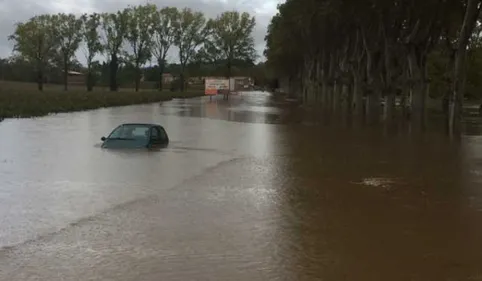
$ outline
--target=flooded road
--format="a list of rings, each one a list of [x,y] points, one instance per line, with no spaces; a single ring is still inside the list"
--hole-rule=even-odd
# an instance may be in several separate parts
[[[295,105],[274,99],[267,93],[243,93],[229,101],[204,99],[176,100],[159,104],[113,108],[21,120],[6,120],[0,123],[0,280],[364,280],[482,280],[482,138],[476,125],[470,126],[470,133],[457,143],[451,142],[435,131],[418,137],[405,131],[389,132],[375,128],[361,128],[339,125],[316,124]],[[171,140],[169,147],[159,152],[103,150],[99,148],[100,137],[107,135],[116,125],[126,122],[154,122],[164,125]]]

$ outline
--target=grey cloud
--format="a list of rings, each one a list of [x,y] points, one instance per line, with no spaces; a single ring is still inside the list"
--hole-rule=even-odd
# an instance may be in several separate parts
[[[11,55],[12,43],[7,40],[8,35],[12,33],[16,22],[23,21],[35,15],[62,11],[66,12],[81,13],[87,11],[110,12],[125,8],[129,5],[134,5],[147,2],[140,0],[102,0],[100,1],[88,0],[79,1],[71,0],[76,5],[71,8],[65,3],[60,11],[57,0],[47,0],[40,2],[29,0],[0,0],[0,57],[5,57]],[[188,7],[203,12],[209,17],[214,17],[224,11],[229,10],[235,10],[248,12],[256,17],[257,25],[253,34],[255,39],[257,49],[261,57],[264,46],[264,36],[272,14],[268,13],[257,13],[258,9],[268,0],[162,0],[151,0],[150,3],[154,3],[160,7],[167,6],[174,6],[180,8]],[[7,7],[7,1],[11,3]],[[70,0],[64,0],[66,3]],[[15,1],[15,5],[11,4]],[[175,54],[170,55],[175,57]],[[80,55],[79,59],[83,58]]]
[[[272,14],[262,14],[256,13],[256,10],[261,4],[266,2],[266,0],[229,0],[225,2],[218,0],[155,0],[148,2],[155,4],[159,7],[168,6],[182,8],[186,7],[203,12],[208,17],[215,17],[223,11],[232,10],[236,10],[244,12],[248,12],[256,17],[257,24],[253,33],[256,44],[256,48],[261,59],[265,44],[264,39],[267,27],[270,21]],[[136,1],[122,0],[118,1],[114,0],[106,0],[108,1],[96,2],[95,5],[95,10],[104,11],[115,11],[120,9],[123,7],[137,3],[141,3],[141,1]],[[172,52],[170,52],[170,58],[176,55]]]
[[[7,40],[8,36],[12,34],[16,23],[27,20],[29,18],[35,15],[42,14],[50,12],[48,8],[43,4],[37,4],[43,2],[36,2],[28,0],[24,1],[19,1],[3,0],[0,3],[0,57],[5,57],[10,55],[12,51],[13,44]],[[7,7],[7,2],[11,3]]]

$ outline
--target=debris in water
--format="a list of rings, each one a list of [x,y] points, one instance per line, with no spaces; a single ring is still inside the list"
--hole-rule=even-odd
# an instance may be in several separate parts
[[[391,185],[395,183],[392,179],[386,178],[366,178],[361,181],[362,182],[358,182],[355,184],[361,184],[363,185],[377,187],[382,188],[387,190],[391,189]]]

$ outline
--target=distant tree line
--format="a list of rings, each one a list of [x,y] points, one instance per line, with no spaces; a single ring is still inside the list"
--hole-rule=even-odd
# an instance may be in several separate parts
[[[31,63],[23,60],[22,57],[15,56],[10,58],[0,59],[0,80],[33,83],[37,83],[37,72]],[[269,75],[270,75],[263,62],[255,64],[252,62],[234,61],[231,71],[233,76],[248,76],[254,78],[255,85],[262,86],[268,86],[274,88],[273,83],[277,81]],[[186,67],[185,72],[188,77],[215,76],[221,77],[226,75],[227,71],[225,63],[214,64],[210,64],[198,62],[193,62]],[[93,65],[90,71],[91,75],[90,80],[95,87],[109,87],[110,80],[109,69],[109,64],[106,60]],[[151,89],[155,90],[161,88],[159,76],[160,67],[156,64],[141,67],[141,71],[143,75],[143,81],[140,86],[142,89]],[[135,67],[131,64],[126,64],[120,63],[117,73],[117,83],[120,88],[134,88],[135,84]],[[54,84],[63,84],[64,71],[61,64],[50,64],[45,67],[44,72],[43,79],[45,83]],[[165,90],[168,87],[171,91],[176,91],[180,89],[180,75],[181,68],[179,63],[168,63],[166,62],[163,67],[163,72],[173,75],[174,80],[167,85],[162,85]],[[69,70],[84,73],[88,73],[87,67],[73,59]]]
[[[278,14],[273,17],[268,29],[266,54],[268,67],[285,81],[290,81],[291,92],[296,93],[307,102],[321,103],[325,109],[333,111],[343,109],[357,116],[366,116],[377,119],[383,115],[387,121],[393,119],[396,97],[400,98],[403,108],[411,108],[410,119],[417,125],[424,126],[426,115],[426,103],[428,95],[440,97],[445,100],[443,108],[446,115],[447,127],[451,133],[458,131],[462,113],[462,105],[467,92],[480,98],[482,87],[481,74],[482,68],[481,23],[480,18],[481,0],[288,0],[280,6]],[[381,98],[385,99],[382,112]]]
[[[204,14],[187,8],[179,9],[172,7],[157,8],[153,3],[125,8],[115,13],[101,13],[85,14],[79,17],[72,14],[49,14],[32,17],[28,21],[16,24],[14,33],[8,38],[14,42],[14,56],[0,61],[0,78],[11,75],[16,81],[21,73],[34,76],[41,92],[46,76],[59,78],[54,73],[61,72],[65,90],[68,90],[68,71],[85,69],[87,77],[87,90],[91,92],[96,82],[108,78],[109,90],[116,91],[122,79],[129,77],[133,78],[136,91],[140,89],[141,77],[156,77],[158,89],[162,91],[162,75],[169,66],[167,62],[168,51],[173,47],[177,47],[180,62],[170,68],[176,68],[180,81],[180,90],[184,90],[187,69],[194,70],[204,67],[206,72],[218,72],[221,67],[223,75],[228,76],[240,68],[253,67],[257,57],[252,34],[256,19],[248,14],[234,11],[227,11],[212,19],[207,19]],[[86,65],[82,66],[74,55],[80,47],[85,47]],[[155,68],[145,66],[153,60],[158,63]],[[97,59],[101,55],[105,55],[106,61],[102,62]],[[28,65],[32,71],[23,72]]]

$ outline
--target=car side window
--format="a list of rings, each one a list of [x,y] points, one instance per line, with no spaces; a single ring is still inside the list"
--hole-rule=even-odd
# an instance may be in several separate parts
[[[159,130],[158,132],[157,128],[151,128],[151,138],[155,139],[159,139]]]
[[[152,138],[154,142],[157,143],[161,142],[160,133],[158,129],[158,128],[153,127],[155,128],[151,128],[151,140]]]
[[[135,128],[132,132],[132,136],[135,137],[144,137],[144,139],[147,135],[147,129],[149,128]]]

